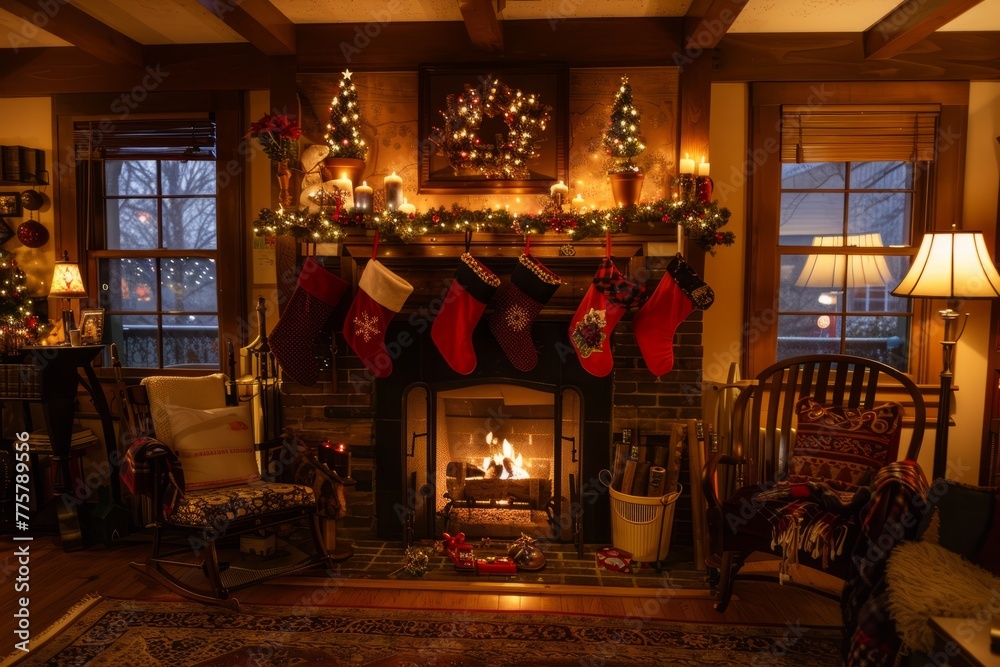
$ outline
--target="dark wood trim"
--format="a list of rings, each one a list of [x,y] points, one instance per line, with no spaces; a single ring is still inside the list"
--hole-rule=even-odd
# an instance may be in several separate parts
[[[886,60],[864,60],[863,34],[859,33],[728,33],[718,48],[718,65],[713,74],[713,81],[790,81],[891,80],[1000,80],[1000,58],[997,54],[997,32],[937,32],[922,41],[920,47]]]
[[[137,105],[134,113],[122,115],[114,112],[114,103],[120,99],[117,94],[55,95],[51,101],[56,132],[51,173],[54,186],[55,224],[54,236],[57,251],[68,250],[71,256],[84,258],[88,246],[84,221],[79,219],[77,168],[73,147],[73,123],[77,120],[98,120],[105,118],[110,122],[128,117],[213,113],[217,124],[217,171],[219,175],[217,194],[217,216],[219,233],[217,275],[219,294],[220,344],[232,341],[239,348],[248,341],[246,298],[248,253],[243,250],[248,242],[245,215],[243,174],[246,169],[246,159],[241,144],[246,125],[243,108],[243,94],[234,91],[200,92],[152,92]],[[81,261],[81,269],[88,284],[88,291],[96,303],[98,293],[96,256],[91,256],[87,262]],[[224,345],[220,350],[220,369],[224,370],[225,350]]]
[[[905,0],[867,30],[863,34],[865,57],[869,59],[889,59],[908,49],[933,33],[938,29],[982,2],[982,0]]]
[[[698,17],[698,21],[690,31],[686,31],[685,48],[689,50],[700,49],[713,49],[717,47],[749,0],[714,0],[704,11],[703,15],[692,15],[689,10],[688,17]]]
[[[678,153],[678,160],[689,154],[697,163],[703,155],[710,162],[709,147],[709,131],[711,96],[711,79],[712,51],[704,51],[681,69],[679,84]],[[704,274],[705,252],[692,243],[685,243],[684,253],[687,260],[699,274]],[[697,19],[685,19],[686,24],[697,24]],[[679,166],[679,162],[675,162],[675,166]]]
[[[746,171],[750,176],[748,218],[755,222],[747,228],[747,257],[745,279],[745,299],[744,365],[746,377],[751,377],[774,361],[777,339],[777,290],[779,265],[772,257],[778,241],[781,166],[779,158],[781,105],[941,103],[937,158],[928,174],[929,199],[925,227],[946,229],[952,221],[961,219],[969,88],[968,82],[923,82],[918,86],[904,82],[840,82],[777,82],[752,84],[750,92],[750,148]],[[913,309],[914,335],[911,341],[911,358],[916,382],[930,382],[940,367],[935,343],[940,340],[939,326],[934,316],[936,303],[915,300]],[[914,229],[914,242],[918,244],[924,229]]]
[[[142,66],[144,62],[142,45],[80,9],[66,2],[41,3],[36,0],[0,0],[0,8],[17,16],[32,26],[42,29],[70,43],[106,63],[129,66]],[[16,46],[17,34],[11,33],[4,46]]]
[[[0,96],[20,97],[61,94],[118,92],[125,114],[153,91],[178,91],[260,90],[268,87],[267,58],[249,44],[207,44],[203,45],[169,45],[144,47],[148,65],[143,69],[132,67],[114,67],[99,58],[74,47],[50,47],[15,50],[0,49]]]
[[[199,4],[209,11],[244,38],[252,45],[266,55],[272,56],[281,55],[294,55],[296,51],[295,25],[278,9],[268,0],[198,0]]]
[[[416,70],[420,64],[452,62],[496,62],[500,57],[504,63],[564,61],[579,67],[604,66],[659,66],[673,63],[673,54],[681,51],[682,18],[654,18],[524,20],[504,22],[504,48],[501,54],[470,50],[465,24],[461,22],[400,22],[357,24],[301,24],[296,27],[300,73],[341,71],[345,66],[362,71],[393,70]]]
[[[484,51],[491,52],[502,52],[504,48],[503,34],[497,13],[505,5],[504,0],[487,0],[459,0],[459,6],[467,32],[474,46]]]
[[[297,90],[296,78],[297,60],[295,56],[284,56],[270,58],[269,96],[271,112],[290,115],[301,121],[301,108]],[[295,288],[297,279],[297,271],[293,265],[292,270],[276,271],[276,281],[278,312],[282,313]],[[279,191],[275,163],[269,162],[271,202],[278,202]],[[299,170],[294,170],[290,190],[294,202],[298,202],[302,175]],[[252,256],[252,240],[247,234],[247,257]],[[276,248],[276,253],[281,254],[280,244]],[[253,310],[253,305],[248,302],[247,307]]]

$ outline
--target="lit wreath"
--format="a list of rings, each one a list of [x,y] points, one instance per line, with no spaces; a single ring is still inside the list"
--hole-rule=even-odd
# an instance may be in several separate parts
[[[446,97],[446,109],[441,112],[445,122],[444,128],[433,127],[428,139],[438,146],[438,154],[446,156],[453,170],[471,169],[490,179],[516,180],[530,177],[528,163],[538,155],[539,134],[544,131],[549,120],[552,108],[541,103],[539,95],[515,90],[490,75],[476,88],[466,82],[462,93],[450,94]],[[482,142],[478,133],[483,117],[493,118],[502,115],[508,129],[506,139],[498,134],[499,145]]]

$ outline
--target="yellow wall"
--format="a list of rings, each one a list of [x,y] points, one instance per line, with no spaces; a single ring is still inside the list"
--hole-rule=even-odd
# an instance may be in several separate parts
[[[32,97],[28,98],[0,98],[0,117],[6,120],[0,134],[0,145],[18,145],[45,150],[46,165],[51,177],[54,173],[52,149],[53,136],[51,99],[47,97]],[[50,231],[50,240],[43,246],[34,250],[26,247],[15,238],[8,241],[3,247],[14,252],[17,262],[26,274],[30,293],[36,296],[45,296],[48,292],[54,266],[53,222],[54,218],[51,197],[52,189],[51,185],[33,187],[45,196],[45,206],[34,215]],[[23,217],[5,217],[6,222],[15,233],[19,225],[28,219],[29,211],[23,211]],[[20,192],[33,186],[27,185],[2,185],[0,192]]]

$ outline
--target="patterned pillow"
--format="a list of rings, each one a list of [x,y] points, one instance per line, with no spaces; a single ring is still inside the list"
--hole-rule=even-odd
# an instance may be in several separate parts
[[[788,468],[789,481],[800,481],[804,478],[818,478],[861,486],[867,486],[878,469],[896,459],[900,436],[903,408],[899,403],[890,402],[865,410],[843,407],[828,407],[821,405],[808,396],[803,396],[795,405],[798,423],[794,445]]]
[[[177,406],[165,406],[174,440],[174,448],[180,461],[184,476],[185,491],[219,488],[258,481],[260,477],[254,448],[249,405],[202,410]]]

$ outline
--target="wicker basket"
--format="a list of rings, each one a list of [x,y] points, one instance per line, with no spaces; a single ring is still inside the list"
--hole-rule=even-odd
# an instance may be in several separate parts
[[[612,542],[614,547],[631,553],[634,561],[643,562],[660,562],[668,556],[675,506],[682,489],[679,484],[676,491],[659,497],[635,496],[621,493],[609,487],[612,515]]]

